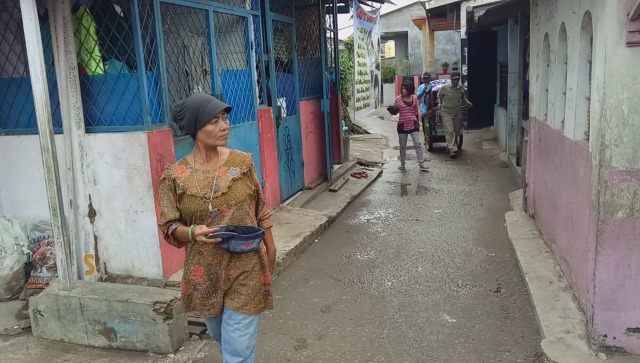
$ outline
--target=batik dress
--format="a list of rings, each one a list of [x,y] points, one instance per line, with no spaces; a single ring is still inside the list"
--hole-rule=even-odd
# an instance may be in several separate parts
[[[217,170],[217,182],[213,185],[216,178],[216,170],[205,170],[195,169],[185,158],[168,167],[160,180],[159,187],[161,214],[159,225],[167,242],[178,248],[187,248],[181,290],[182,301],[186,311],[205,317],[211,317],[220,315],[224,306],[243,315],[255,315],[272,308],[271,280],[267,261],[265,244],[261,244],[259,251],[243,254],[229,254],[217,244],[209,244],[184,242],[173,239],[171,233],[178,222],[187,225],[206,225],[210,227],[228,225],[245,225],[258,226],[266,229],[272,226],[270,217],[250,154],[231,149],[229,157]],[[207,200],[213,189],[213,198],[210,204]]]

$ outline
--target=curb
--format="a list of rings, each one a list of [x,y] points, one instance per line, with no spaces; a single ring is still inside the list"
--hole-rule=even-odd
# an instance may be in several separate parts
[[[592,351],[587,341],[586,326],[586,320],[582,311],[575,299],[573,292],[559,266],[552,251],[544,240],[533,218],[530,217],[522,210],[506,212],[505,217],[509,238],[512,243],[522,274],[525,280],[541,335],[543,339],[541,343],[542,351],[549,360],[556,363],[599,363],[607,359],[605,354]],[[512,206],[516,207],[521,199],[516,195],[522,191],[511,193]],[[608,361],[615,362],[615,358]]]
[[[292,244],[290,244],[283,246],[278,246],[276,265],[272,277],[273,281],[294,262],[323,232],[327,230],[331,223],[327,217],[316,212],[317,224],[309,231],[305,231],[303,237]],[[287,207],[282,206],[277,209],[282,210],[286,209],[289,210],[289,214],[295,214],[299,216],[302,214],[309,214],[309,210],[303,208]],[[278,240],[279,237],[274,234],[274,239]]]

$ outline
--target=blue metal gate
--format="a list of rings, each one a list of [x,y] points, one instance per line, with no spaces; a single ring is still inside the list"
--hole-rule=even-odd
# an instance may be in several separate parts
[[[160,37],[159,61],[163,70],[163,81],[168,115],[174,102],[194,94],[202,93],[213,95],[232,105],[234,109],[229,118],[232,127],[229,147],[251,153],[258,172],[258,179],[262,179],[260,157],[259,129],[257,122],[257,109],[258,105],[255,40],[260,38],[259,7],[258,1],[232,0],[219,1],[207,4],[199,1],[175,0],[159,0],[155,16],[159,19],[157,31]],[[176,137],[176,152],[179,159],[191,151],[193,144],[189,138],[183,137],[176,125],[171,124]]]
[[[337,19],[337,7],[338,5],[336,0],[330,0],[322,4],[323,23],[322,26],[322,52],[323,94],[322,107],[324,115],[325,125],[327,169],[327,178],[331,181],[333,168],[333,148],[331,104],[331,90],[334,86],[339,94],[340,90],[339,63]]]
[[[269,83],[276,126],[279,172],[281,199],[286,200],[304,187],[304,170],[302,150],[301,125],[298,94],[298,74],[295,27],[293,18],[268,11],[267,25],[269,44]]]

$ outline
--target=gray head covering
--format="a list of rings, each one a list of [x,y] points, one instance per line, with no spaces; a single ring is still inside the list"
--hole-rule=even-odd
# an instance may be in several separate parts
[[[195,94],[175,103],[172,108],[172,114],[173,120],[179,127],[182,134],[190,135],[194,140],[199,130],[207,124],[217,115],[224,110],[228,113],[232,112],[232,107],[210,95],[202,94]]]

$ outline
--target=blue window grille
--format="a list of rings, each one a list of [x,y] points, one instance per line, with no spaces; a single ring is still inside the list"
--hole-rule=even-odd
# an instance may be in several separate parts
[[[253,63],[251,54],[254,50],[252,35],[249,31],[249,18],[243,16],[218,12],[214,12],[215,43],[217,62],[217,90],[222,93],[226,102],[234,106],[234,110],[229,117],[232,125],[256,121],[256,101],[257,85],[254,81],[253,70]]]
[[[249,10],[253,10],[260,11],[260,0],[214,0],[214,2],[218,4],[227,5],[231,7],[239,8]]]
[[[296,92],[296,82],[294,50],[294,27],[291,23],[280,21],[274,21],[272,32],[273,49],[275,62],[276,84],[277,95],[276,104],[282,108],[284,118],[285,117],[299,114],[298,99]]]
[[[80,74],[80,87],[87,132],[136,131],[171,125],[177,137],[182,136],[170,120],[170,107],[177,101],[195,93],[207,93],[219,96],[235,106],[230,122],[235,125],[257,120],[257,105],[267,105],[269,91],[267,69],[264,13],[260,3],[268,4],[270,11],[292,19],[296,16],[295,30],[285,22],[276,22],[273,32],[276,83],[278,92],[274,98],[286,103],[285,112],[290,115],[298,113],[297,98],[312,99],[322,95],[322,68],[320,41],[321,6],[319,0],[270,0],[220,0],[208,2],[201,0],[94,0],[90,2],[76,2],[72,10],[77,55]],[[5,0],[0,3],[0,134],[20,134],[37,133],[37,128],[22,25],[19,0]],[[45,59],[55,132],[61,132],[62,128],[50,29],[45,1],[38,1]],[[297,84],[294,63],[298,64],[299,75]],[[297,58],[293,57],[293,50],[297,50]]]
[[[211,67],[210,31],[208,17],[208,11],[204,9],[168,3],[160,2],[160,9],[162,20],[161,26],[163,39],[165,77],[167,86],[166,97],[169,107],[178,101],[194,94],[212,94],[212,84]],[[177,126],[171,122],[175,137],[183,136]]]
[[[322,97],[322,66],[321,35],[320,30],[322,25],[319,2],[311,1],[302,1],[296,4],[295,12],[296,24],[296,35],[299,77],[299,90],[301,99],[316,99]]]
[[[151,0],[96,0],[89,2],[77,2],[71,9],[82,100],[86,130],[90,132],[127,131],[144,130],[164,122],[162,100],[159,96],[161,87],[154,54],[155,42],[152,5]],[[0,6],[0,65],[3,70],[0,76],[0,133],[35,133],[37,130],[24,44],[24,39],[18,0],[4,0]],[[62,124],[60,116],[49,20],[44,0],[39,2],[40,23],[55,131],[61,131]]]
[[[18,134],[37,133],[37,125],[27,57],[21,11],[20,10],[19,0],[5,0],[0,3],[0,134]],[[60,132],[62,126],[55,75],[55,68],[51,46],[49,25],[46,17],[41,16],[40,21],[49,89],[54,127],[54,131]]]
[[[257,89],[257,100],[259,105],[265,105],[268,103],[267,98],[267,91],[268,83],[265,75],[266,67],[264,53],[266,52],[264,44],[265,44],[263,36],[263,24],[260,16],[256,15],[252,15],[254,43],[255,62]]]
[[[293,3],[296,1],[288,0],[269,0],[270,7],[270,11],[277,14],[289,17],[294,17],[294,10]]]

